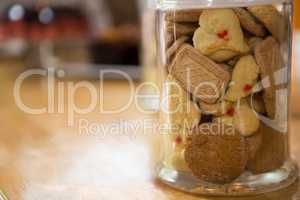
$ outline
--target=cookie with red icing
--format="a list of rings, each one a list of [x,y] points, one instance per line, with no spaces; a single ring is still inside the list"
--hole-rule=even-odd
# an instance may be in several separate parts
[[[232,9],[211,9],[203,11],[200,17],[200,22],[199,20],[200,27],[195,31],[193,39],[194,45],[201,53],[207,56],[216,61],[220,62],[224,61],[229,60],[237,55],[247,52],[249,49],[244,39],[244,35],[238,18]]]
[[[259,66],[257,65],[256,61],[252,55],[248,55],[248,56],[241,57],[240,59],[235,66],[232,75],[232,79],[228,89],[225,95],[226,100],[235,102],[241,99],[250,95],[253,90],[253,88],[256,84],[258,81],[260,70]]]

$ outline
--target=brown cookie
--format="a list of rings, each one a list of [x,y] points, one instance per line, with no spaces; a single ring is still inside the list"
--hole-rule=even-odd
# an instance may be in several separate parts
[[[260,131],[257,132],[257,133],[249,137],[246,137],[246,141],[248,153],[250,159],[251,159],[255,158],[256,154],[261,146],[262,142],[262,134],[264,134]]]
[[[184,10],[170,11],[166,11],[165,14],[165,19],[166,21],[179,22],[193,22],[197,23],[199,20],[200,16],[202,12],[202,10],[196,9],[192,10]]]
[[[263,41],[256,46],[255,51],[255,57],[258,64],[259,65],[261,74],[262,82],[267,82],[269,83],[269,87],[264,88],[264,92],[263,97],[265,104],[266,110],[268,115],[271,119],[275,119],[276,112],[278,113],[276,106],[276,94],[275,73],[283,67],[284,67],[283,62],[283,60],[280,51],[280,47],[277,41],[272,37],[269,37]]]
[[[260,37],[264,37],[267,33],[267,32],[264,26],[250,13],[246,9],[242,8],[233,8],[233,9],[235,13],[238,17],[241,23],[241,26],[246,30],[255,35]]]
[[[189,40],[189,37],[187,36],[183,36],[181,37],[175,41],[171,47],[166,51],[166,56],[168,60],[171,60],[171,58],[176,52],[180,47],[183,44],[188,40]]]
[[[259,37],[252,37],[247,40],[247,44],[249,45],[250,51],[252,53],[254,52],[256,47],[259,43],[263,41],[263,39]]]
[[[178,51],[172,63],[169,68],[169,73],[181,84],[184,89],[193,94],[195,98],[199,99],[207,103],[215,103],[219,98],[223,89],[226,88],[230,80],[230,74],[219,65],[214,62],[205,56],[204,56],[197,50],[190,45],[186,44],[183,44]]]
[[[287,30],[288,30],[286,21],[285,19],[274,6],[270,5],[263,5],[261,6],[254,6],[246,8],[258,19],[258,20],[262,22],[271,33],[278,41],[283,42],[285,39],[287,35]]]
[[[260,131],[262,135],[262,142],[259,149],[258,150],[255,155],[255,156],[250,159],[247,165],[247,167],[252,173],[257,174],[269,172],[275,170],[279,168],[284,164],[285,160],[287,157],[287,146],[286,142],[287,140],[287,136],[283,133],[281,133],[273,129],[262,123],[260,130]]]
[[[199,26],[198,24],[191,23],[187,24],[177,23],[170,22],[166,22],[166,30],[169,34],[173,34],[175,39],[179,38],[179,37],[187,35],[192,36],[195,31]]]
[[[234,128],[223,124],[223,128],[218,128],[220,124],[214,123],[203,124],[194,130],[194,133],[190,136],[186,145],[185,159],[189,167],[196,177],[197,177],[201,180],[213,183],[221,184],[230,183],[240,176],[244,171],[248,158],[245,139],[241,136],[234,132]]]

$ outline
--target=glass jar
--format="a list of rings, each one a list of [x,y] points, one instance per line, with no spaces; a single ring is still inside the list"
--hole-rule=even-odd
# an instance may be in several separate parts
[[[160,112],[160,129],[163,137],[164,156],[158,177],[165,183],[175,188],[196,194],[241,196],[259,194],[280,189],[289,185],[297,179],[298,169],[295,163],[291,160],[289,150],[289,110],[292,28],[292,1],[284,0],[238,0],[234,1],[220,0],[160,0],[157,4],[157,28],[159,60],[162,78],[162,90]]]
[[[142,71],[143,81],[148,83],[143,88],[142,93],[150,98],[146,98],[140,103],[146,111],[150,111],[159,112],[159,98],[157,70],[158,70],[157,62],[156,57],[157,53],[156,52],[157,48],[156,47],[155,21],[155,20],[155,0],[140,0],[141,19],[142,25],[142,46],[141,51]]]

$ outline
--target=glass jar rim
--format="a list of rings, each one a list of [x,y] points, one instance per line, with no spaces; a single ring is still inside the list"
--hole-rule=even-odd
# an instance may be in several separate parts
[[[235,7],[243,7],[256,5],[277,4],[287,3],[291,3],[294,1],[292,0],[229,0],[179,0],[157,0],[157,4],[158,8],[165,9],[176,9],[197,8],[214,8]]]

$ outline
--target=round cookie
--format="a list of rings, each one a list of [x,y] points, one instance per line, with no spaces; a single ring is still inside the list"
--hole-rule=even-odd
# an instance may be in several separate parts
[[[187,164],[195,176],[204,181],[219,184],[223,184],[232,182],[244,172],[248,159],[246,143],[244,137],[235,132],[233,127],[227,125],[215,123],[206,123],[194,129],[193,134],[189,136],[186,146],[185,159]]]

